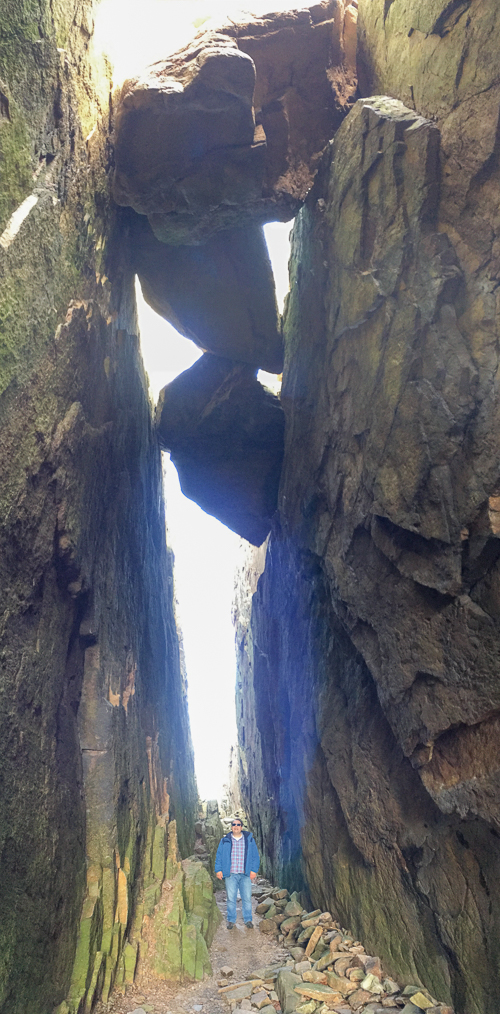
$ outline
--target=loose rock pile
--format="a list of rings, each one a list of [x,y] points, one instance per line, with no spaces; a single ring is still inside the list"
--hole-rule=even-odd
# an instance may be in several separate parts
[[[452,1014],[452,1008],[438,1001],[425,989],[417,985],[408,985],[403,988],[391,978],[384,975],[379,957],[366,954],[364,946],[336,921],[329,912],[305,911],[296,893],[266,885],[260,888],[256,913],[262,917],[258,928],[263,933],[275,935],[291,953],[285,964],[256,969],[243,981],[230,983],[231,969],[222,969],[225,977],[219,981],[219,993],[229,1004],[233,1013],[255,1010],[270,1014],[280,1011],[284,1014],[351,1014],[358,1011],[367,1014]]]

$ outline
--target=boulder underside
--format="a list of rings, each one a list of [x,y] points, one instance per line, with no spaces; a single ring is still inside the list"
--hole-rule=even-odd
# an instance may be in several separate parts
[[[163,389],[157,411],[157,428],[161,445],[170,455],[178,471],[183,493],[254,545],[261,545],[269,532],[277,504],[277,497],[283,452],[284,416],[279,400],[258,383],[253,368],[225,359],[207,354]]]

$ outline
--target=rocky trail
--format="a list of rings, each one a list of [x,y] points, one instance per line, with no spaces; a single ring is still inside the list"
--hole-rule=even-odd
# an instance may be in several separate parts
[[[367,955],[363,946],[327,912],[304,910],[297,894],[275,888],[262,879],[254,887],[252,901],[254,928],[249,930],[243,923],[240,900],[237,909],[237,925],[230,931],[226,925],[226,893],[218,892],[217,903],[223,917],[214,939],[210,953],[213,973],[202,981],[181,985],[153,979],[139,970],[135,982],[122,993],[114,993],[107,1004],[98,1004],[95,1014],[230,1014],[239,1014],[246,1011],[263,1014],[376,1014],[454,1014],[453,1009],[437,1000],[422,986],[409,984],[403,987],[385,974],[379,957]]]
[[[163,982],[139,976],[133,986],[128,986],[125,995],[114,993],[107,1004],[98,1004],[95,1014],[166,1014],[221,1014],[229,1011],[230,1007],[221,997],[219,983],[225,980],[223,969],[231,968],[232,974],[227,980],[237,982],[246,979],[247,975],[262,967],[286,962],[289,958],[289,952],[271,936],[259,932],[260,916],[254,912],[259,901],[257,894],[252,901],[254,916],[254,930],[247,929],[242,920],[240,899],[237,905],[237,924],[231,932],[226,929],[226,891],[218,891],[216,897],[223,918],[214,938],[210,953],[213,971],[213,975],[200,982],[182,985]],[[274,1007],[279,1011],[279,1002]]]

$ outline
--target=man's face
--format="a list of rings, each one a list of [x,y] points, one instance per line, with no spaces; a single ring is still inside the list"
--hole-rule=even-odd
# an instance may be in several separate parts
[[[242,827],[242,825],[240,821],[232,821],[231,824],[232,832],[233,830],[236,835],[240,834]]]

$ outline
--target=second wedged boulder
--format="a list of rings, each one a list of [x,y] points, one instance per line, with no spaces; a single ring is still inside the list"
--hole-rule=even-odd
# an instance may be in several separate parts
[[[263,388],[252,369],[244,364],[206,354],[161,391],[157,412],[157,426],[161,447],[169,451],[179,474],[180,483],[184,494],[231,529],[255,545],[260,545],[268,535],[276,507],[283,451],[284,417],[279,400]]]
[[[202,246],[169,246],[156,239],[146,217],[131,214],[131,245],[134,268],[138,274],[145,300],[157,312],[201,348],[220,356],[232,358],[269,372],[280,373],[284,362],[273,275],[262,227],[254,226],[244,229],[233,229],[218,233]]]

